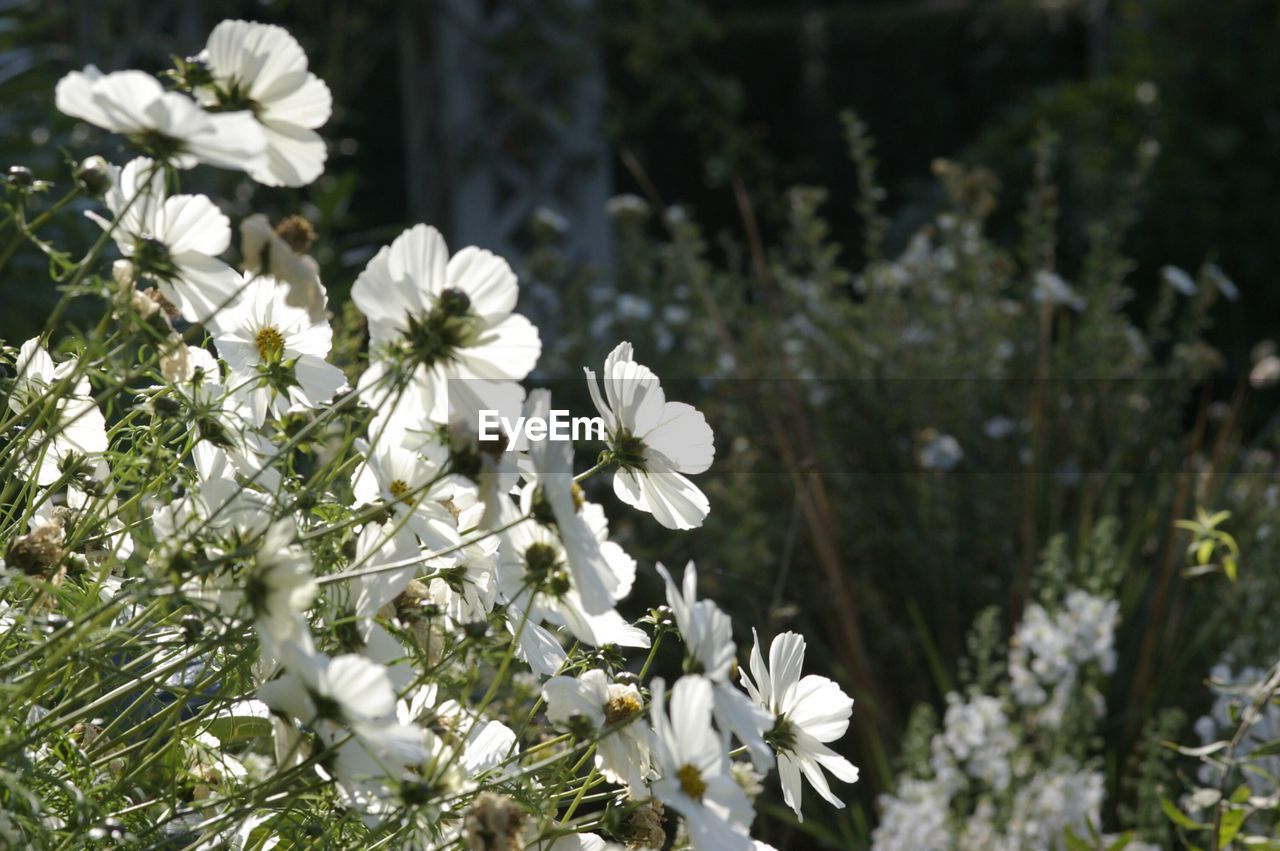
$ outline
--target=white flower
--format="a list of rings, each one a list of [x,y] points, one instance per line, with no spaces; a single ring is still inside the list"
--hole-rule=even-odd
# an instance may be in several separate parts
[[[601,614],[612,609],[614,601],[620,598],[617,581],[605,559],[602,541],[588,523],[582,511],[584,502],[573,476],[573,444],[568,441],[548,440],[534,441],[530,448],[531,468],[528,472],[529,482],[522,494],[521,504],[524,513],[533,517],[535,522],[554,529],[562,544],[575,587],[588,614]],[[550,393],[544,389],[529,393],[527,412],[529,418],[547,419],[550,408]]]
[[[229,393],[221,384],[219,367],[212,355],[202,348],[189,347],[186,354],[191,370],[191,377],[176,382],[168,388],[153,388],[161,393],[171,390],[183,398],[183,404],[203,441],[225,450],[237,472],[267,491],[277,491],[282,480],[279,470],[269,465],[276,455],[276,449],[269,439],[251,427],[249,412],[240,398]],[[227,473],[226,478],[233,478],[233,473]]]
[[[344,737],[348,729],[372,756],[405,765],[419,764],[426,755],[421,728],[398,721],[394,688],[385,667],[356,654],[331,657],[304,651],[286,653],[289,667],[285,674],[260,686],[258,692],[260,699],[275,711],[285,713],[306,724],[314,725],[330,744]]]
[[[922,467],[928,470],[950,471],[964,458],[964,452],[958,441],[952,435],[935,433],[931,429],[926,441],[919,450],[919,461]]]
[[[1069,827],[1077,836],[1089,836],[1092,828],[1100,824],[1101,808],[1105,796],[1104,779],[1102,773],[1082,769],[1069,759],[1063,759],[1060,763],[1037,771],[1016,792],[1006,831],[1011,848],[1043,848],[1055,851],[1065,848],[1061,837]]]
[[[939,783],[907,778],[899,786],[895,795],[881,795],[878,800],[881,811],[879,823],[872,835],[872,851],[952,851],[953,838],[948,826],[950,798]]]
[[[245,398],[254,426],[262,425],[268,417],[279,417],[291,409],[324,407],[346,385],[345,377],[341,371],[324,360],[331,347],[332,331],[326,320],[314,321],[305,309],[287,304],[289,288],[271,276],[246,276],[238,294],[228,307],[212,318],[213,339],[220,356],[231,368],[230,384],[234,392]]]
[[[519,642],[522,654],[534,669],[546,675],[554,674],[566,656],[555,635],[538,625],[543,621],[568,629],[578,640],[595,647],[611,644],[629,647],[649,647],[649,636],[630,624],[611,606],[604,612],[592,613],[587,610],[569,565],[565,547],[551,528],[532,521],[524,521],[504,531],[497,569],[498,594],[507,604],[506,614],[508,626]],[[609,544],[604,551],[608,582],[620,599],[629,591],[635,575],[635,562],[615,545]],[[608,533],[600,507],[587,503],[581,511],[600,538]]]
[[[405,530],[397,532],[397,524],[392,521],[385,524],[370,523],[363,528],[357,539],[355,557],[349,569],[358,575],[349,580],[353,598],[353,609],[366,639],[372,627],[372,619],[382,607],[395,599],[422,568],[422,562],[414,558],[420,552],[412,533]],[[393,563],[401,566],[392,568]]]
[[[1017,744],[1009,725],[1003,702],[990,695],[974,694],[967,701],[954,691],[946,696],[948,706],[943,723],[943,730],[932,739],[931,763],[937,777],[943,783],[957,789],[963,782],[958,772],[962,768],[969,777],[980,781],[997,791],[1005,791],[1012,778],[1010,758]]]
[[[374,418],[368,430],[372,445],[360,444],[359,448],[366,453],[365,460],[355,472],[352,485],[355,497],[360,503],[386,502],[397,518],[405,518],[405,525],[428,547],[434,550],[450,549],[461,542],[454,516],[443,503],[452,494],[453,484],[443,466],[447,459],[447,452],[436,443],[425,447],[430,455],[404,448],[401,444],[403,434],[384,418]]]
[[[666,596],[685,646],[687,669],[706,675],[714,685],[714,708],[717,723],[726,731],[734,734],[747,746],[757,767],[764,771],[772,765],[773,756],[762,735],[775,720],[768,713],[735,687],[730,680],[736,658],[736,646],[733,640],[731,620],[712,600],[697,600],[695,565],[689,561],[684,574],[682,588],[677,587],[665,567],[660,562],[656,568],[666,584]]]
[[[652,784],[653,795],[683,816],[690,839],[698,851],[730,851],[754,848],[753,842],[747,834],[753,815],[749,800],[731,775],[728,754],[712,724],[712,685],[705,677],[690,675],[681,678],[671,689],[669,715],[666,705],[665,682],[656,677],[652,685],[653,759],[661,777]]]
[[[551,678],[543,685],[543,695],[547,704],[546,717],[553,723],[568,727],[578,718],[584,719],[594,730],[609,729],[598,741],[595,762],[609,782],[628,784],[632,797],[641,798],[650,766],[648,731],[643,724],[633,723],[643,710],[643,702],[636,686],[610,682],[604,670],[592,669],[576,678],[561,676]]]
[[[249,111],[206,113],[187,95],[164,90],[158,80],[142,71],[128,70],[104,74],[91,64],[83,70],[70,72],[56,86],[56,105],[61,112],[125,136],[152,155],[166,160],[179,168],[190,168],[199,162],[236,170],[252,171],[258,168],[266,150],[266,137]]]
[[[298,42],[281,26],[226,19],[215,27],[201,56],[214,80],[211,85],[198,88],[197,95],[204,103],[223,109],[248,109],[265,133],[265,158],[246,171],[258,182],[270,186],[302,186],[313,182],[323,171],[327,153],[323,139],[313,131],[329,120],[332,110],[332,97],[326,84],[308,71],[308,59]]]
[[[439,700],[439,689],[434,683],[418,688],[410,698],[399,700],[396,713],[400,723],[409,724],[421,722],[446,731],[444,746],[453,752],[439,762],[452,762],[461,745],[460,766],[471,777],[499,768],[519,755],[517,735],[510,727],[496,720],[486,719],[452,699]]]
[[[299,617],[316,596],[318,588],[311,571],[310,557],[302,547],[295,544],[296,528],[292,518],[286,517],[272,524],[257,543],[255,554],[243,573],[223,575],[205,584],[196,594],[212,599],[227,614],[252,616],[259,629],[276,644],[297,639],[307,631],[307,624]]]
[[[1194,296],[1198,289],[1195,281],[1186,271],[1176,266],[1169,265],[1161,268],[1161,275],[1164,281],[1180,294],[1189,297]]]
[[[30,461],[37,484],[47,486],[57,481],[66,462],[78,458],[93,465],[95,475],[105,474],[105,463],[101,457],[108,447],[105,419],[93,400],[90,386],[86,376],[80,375],[63,390],[55,406],[55,418],[43,433],[45,439],[31,442],[37,453]],[[16,414],[46,398],[54,386],[72,375],[77,370],[77,360],[72,358],[56,366],[37,336],[21,345],[15,367],[17,373],[7,399],[10,408]]]
[[[423,412],[432,423],[449,422],[449,379],[468,379],[479,393],[484,382],[508,383],[526,378],[542,350],[537,330],[524,316],[512,313],[518,294],[516,278],[506,261],[483,249],[467,248],[450,258],[443,237],[433,228],[420,224],[402,233],[391,245],[379,251],[353,285],[352,298],[369,323],[371,357],[376,361],[361,382],[363,388],[378,381],[391,359],[401,361],[412,368],[413,382],[399,403],[408,409]],[[371,401],[378,406],[385,404],[385,395]]]
[[[485,537],[465,545],[457,554],[456,563],[441,568],[438,575],[427,581],[428,598],[444,616],[458,626],[485,621],[495,602],[497,589],[495,571],[499,542],[498,537]]]
[[[650,369],[633,361],[631,343],[619,344],[606,359],[602,377],[603,397],[592,369],[585,369],[591,396],[606,425],[610,450],[619,467],[614,478],[615,493],[624,503],[652,514],[665,528],[688,529],[700,526],[710,510],[706,496],[684,475],[705,472],[714,458],[714,436],[701,413],[686,403],[667,402],[658,378]]]
[[[290,305],[305,308],[312,320],[318,322],[326,319],[327,295],[319,276],[320,269],[317,261],[306,253],[315,237],[314,230],[308,221],[299,216],[288,217],[273,228],[265,215],[257,213],[244,218],[240,225],[241,248],[244,270],[254,274],[269,274],[288,285],[289,290],[287,301]]]
[[[203,322],[233,298],[244,281],[234,269],[215,257],[229,248],[230,223],[207,196],[199,195],[178,195],[166,197],[163,171],[149,158],[135,158],[122,169],[113,168],[115,183],[105,196],[106,205],[119,220],[115,226],[100,215],[89,213],[89,217],[111,233],[121,252],[133,261],[138,273],[157,282],[163,295],[176,305],[187,321]]]
[[[858,768],[825,745],[845,735],[854,703],[831,679],[816,675],[801,676],[806,645],[802,636],[788,632],[776,636],[770,647],[768,667],[764,661],[757,635],[751,654],[750,667],[754,682],[744,675],[743,683],[753,699],[773,717],[774,723],[766,738],[776,752],[784,799],[801,820],[802,773],[823,799],[841,809],[845,804],[831,792],[823,772],[824,768],[842,782],[852,783],[858,779]]]
[[[1054,305],[1062,305],[1078,312],[1084,309],[1086,304],[1083,298],[1077,294],[1073,287],[1057,274],[1044,270],[1040,270],[1035,273],[1032,295],[1033,300],[1039,303],[1046,303]]]

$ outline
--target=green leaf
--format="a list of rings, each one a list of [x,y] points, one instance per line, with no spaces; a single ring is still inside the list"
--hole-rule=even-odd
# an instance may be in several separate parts
[[[1064,828],[1063,838],[1066,851],[1094,851],[1094,848],[1089,843],[1082,839],[1068,826]]]
[[[237,702],[226,709],[218,712],[208,719],[205,729],[222,742],[224,746],[231,742],[264,736],[270,736],[272,732],[269,709],[258,700],[246,700]]]
[[[1179,809],[1174,803],[1164,796],[1160,796],[1160,806],[1166,816],[1176,824],[1186,829],[1190,830],[1199,831],[1208,829],[1209,825],[1203,824],[1195,821]]]
[[[1107,848],[1106,851],[1122,851],[1130,845],[1134,840],[1136,835],[1134,831],[1129,831],[1119,835]]]
[[[1248,814],[1247,808],[1241,807],[1232,807],[1223,812],[1220,822],[1217,844],[1219,848],[1225,848],[1232,842],[1241,829]]]

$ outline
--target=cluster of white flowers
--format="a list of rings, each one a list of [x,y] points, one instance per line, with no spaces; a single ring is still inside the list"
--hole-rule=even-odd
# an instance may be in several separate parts
[[[317,265],[305,253],[315,233],[296,216],[273,229],[260,214],[241,223],[242,272],[220,259],[231,244],[231,222],[209,197],[169,193],[174,171],[203,163],[242,170],[264,185],[305,186],[324,170],[325,145],[315,131],[331,116],[331,98],[296,41],[280,27],[229,20],[217,26],[202,53],[178,64],[175,91],[141,71],[73,72],[57,86],[60,110],[120,135],[145,153],[120,167],[103,165],[105,210],[90,214],[120,251],[108,290],[114,319],[157,335],[136,410],[97,407],[85,359],[55,362],[39,338],[22,346],[8,400],[14,417],[32,416],[47,396],[58,399],[51,416],[36,417],[21,468],[33,484],[30,530],[8,564],[35,575],[71,556],[63,532],[125,500],[139,512],[135,525],[96,536],[103,602],[124,604],[142,583],[229,641],[257,642],[257,657],[248,684],[214,681],[214,719],[229,726],[269,722],[268,749],[223,753],[216,722],[185,742],[185,760],[230,826],[195,810],[169,813],[171,823],[241,845],[292,806],[290,787],[313,794],[317,780],[368,826],[404,831],[405,847],[437,847],[465,840],[473,847],[603,847],[604,809],[679,813],[685,836],[701,851],[761,847],[748,837],[759,773],[777,766],[783,797],[799,818],[803,778],[828,804],[843,806],[827,779],[855,782],[858,770],[829,746],[848,729],[853,703],[832,680],[803,672],[805,641],[793,632],[777,635],[765,654],[758,638],[742,675],[729,617],[712,601],[700,598],[692,562],[678,585],[660,564],[669,608],[632,623],[618,609],[637,579],[638,563],[610,538],[604,509],[586,499],[580,481],[609,468],[618,499],[674,531],[700,527],[711,506],[691,479],[714,460],[714,434],[699,411],[666,398],[659,380],[622,342],[585,381],[607,431],[599,465],[579,475],[571,441],[529,440],[511,450],[480,438],[478,411],[545,417],[550,393],[523,388],[542,351],[538,330],[517,311],[517,277],[505,260],[477,247],[451,253],[438,230],[417,224],[376,253],[354,284],[351,297],[369,327],[368,367],[352,382],[330,359],[334,334]],[[142,490],[116,486],[113,467],[134,419],[163,421],[177,466]],[[154,663],[187,685],[218,669],[217,655],[176,640]],[[661,635],[679,634],[687,671],[676,682],[644,681]],[[535,700],[518,719],[498,711],[522,664],[532,672]],[[275,791],[237,815],[235,791],[265,777]],[[323,476],[299,470],[294,449],[311,439]],[[72,520],[53,513],[54,505],[83,510]],[[481,642],[493,652],[487,657],[464,650]],[[590,813],[573,817],[590,789]],[[738,763],[735,739],[755,767]],[[643,665],[625,654],[648,649]]]
[[[1080,589],[1073,589],[1066,596],[1060,609],[1052,614],[1039,604],[1029,605],[1011,641],[1009,656],[1009,672],[1014,699],[1022,706],[1036,711],[1037,723],[1053,728],[1061,726],[1068,701],[1076,688],[1082,668],[1095,664],[1104,675],[1110,675],[1115,667],[1114,633],[1119,617],[1119,604],[1117,600],[1094,595]],[[1103,706],[1099,704],[1095,707],[1100,715]]]
[[[1115,666],[1113,640],[1118,611],[1117,602],[1073,588],[1054,612],[1037,603],[1028,606],[1014,634],[1008,658],[1008,683],[992,694],[949,694],[940,730],[932,736],[928,763],[901,780],[895,794],[880,796],[881,821],[873,834],[874,851],[1020,851],[1027,848],[1054,851],[1064,848],[1067,829],[1084,838],[1100,825],[1104,791],[1103,773],[1084,766],[1044,738],[1061,726],[1063,709],[1088,688],[1085,666],[1095,666],[1097,674],[1111,674]],[[1126,848],[1147,848],[1140,842],[1131,842]]]

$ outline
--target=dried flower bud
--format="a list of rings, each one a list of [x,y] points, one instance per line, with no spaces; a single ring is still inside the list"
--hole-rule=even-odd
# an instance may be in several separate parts
[[[667,838],[663,823],[664,810],[660,802],[651,799],[647,804],[642,804],[629,812],[623,820],[619,830],[622,838],[634,847],[660,848],[664,846]]]
[[[50,522],[41,525],[28,534],[17,536],[12,540],[6,553],[6,560],[8,564],[27,574],[44,574],[61,560],[63,553],[63,529],[61,523]]]
[[[525,847],[522,832],[528,817],[524,810],[509,798],[485,792],[477,796],[466,818],[466,835],[467,847],[473,851],[518,851]]]

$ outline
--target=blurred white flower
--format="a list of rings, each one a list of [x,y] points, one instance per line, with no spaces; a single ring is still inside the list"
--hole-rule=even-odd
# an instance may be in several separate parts
[[[215,27],[201,56],[212,78],[211,84],[197,88],[197,97],[207,106],[221,110],[245,110],[260,126],[259,134],[265,138],[264,156],[244,168],[257,182],[271,186],[304,186],[322,174],[327,154],[324,140],[314,131],[330,118],[333,102],[327,85],[308,70],[308,59],[296,39],[280,26],[226,19]]]
[[[879,797],[880,820],[872,835],[872,851],[953,851],[953,837],[948,823],[950,815],[950,797],[939,783],[911,778],[907,778],[900,783],[895,793],[891,795],[886,794]]]
[[[327,295],[319,277],[319,266],[316,260],[306,253],[314,239],[314,231],[306,220],[297,215],[286,218],[273,228],[268,218],[263,214],[255,213],[243,219],[240,226],[241,248],[244,270],[255,275],[269,274],[288,285],[288,304],[305,309],[314,322],[324,321],[326,315]]]
[[[158,80],[142,71],[130,70],[104,74],[91,64],[82,70],[70,72],[56,86],[56,107],[63,113],[125,136],[153,156],[164,159],[179,168],[191,168],[199,162],[236,170],[255,171],[264,160],[267,138],[249,110],[208,114],[190,97],[177,92],[165,91]]]
[[[1045,303],[1065,306],[1076,311],[1084,310],[1085,302],[1065,280],[1057,274],[1044,270],[1040,270],[1035,273],[1032,299],[1038,303]]]
[[[38,485],[46,486],[58,481],[67,462],[78,459],[90,465],[86,472],[105,475],[105,463],[102,458],[108,447],[105,419],[92,398],[92,390],[86,375],[80,374],[70,381],[57,397],[54,419],[43,432],[45,439],[32,441],[38,452],[27,460]],[[7,402],[14,414],[42,402],[60,382],[68,380],[78,369],[77,360],[73,357],[56,366],[38,337],[26,341],[20,348],[15,366],[16,375]]]
[[[1161,268],[1161,274],[1164,281],[1180,294],[1189,297],[1194,296],[1197,291],[1197,285],[1191,276],[1180,268],[1168,265]]]
[[[611,610],[617,597],[618,583],[605,559],[601,541],[582,515],[583,499],[573,474],[573,445],[570,441],[542,440],[533,442],[529,449],[530,467],[525,473],[528,482],[522,494],[521,505],[524,513],[532,516],[535,522],[552,527],[562,543],[577,592],[581,595],[581,603],[589,614],[598,614]],[[526,417],[546,420],[550,413],[550,393],[543,389],[530,392],[526,407]]]
[[[927,470],[936,470],[944,472],[954,469],[964,457],[964,452],[957,439],[948,434],[937,433],[930,431],[925,434],[926,439],[919,451],[919,461],[922,467]]]

